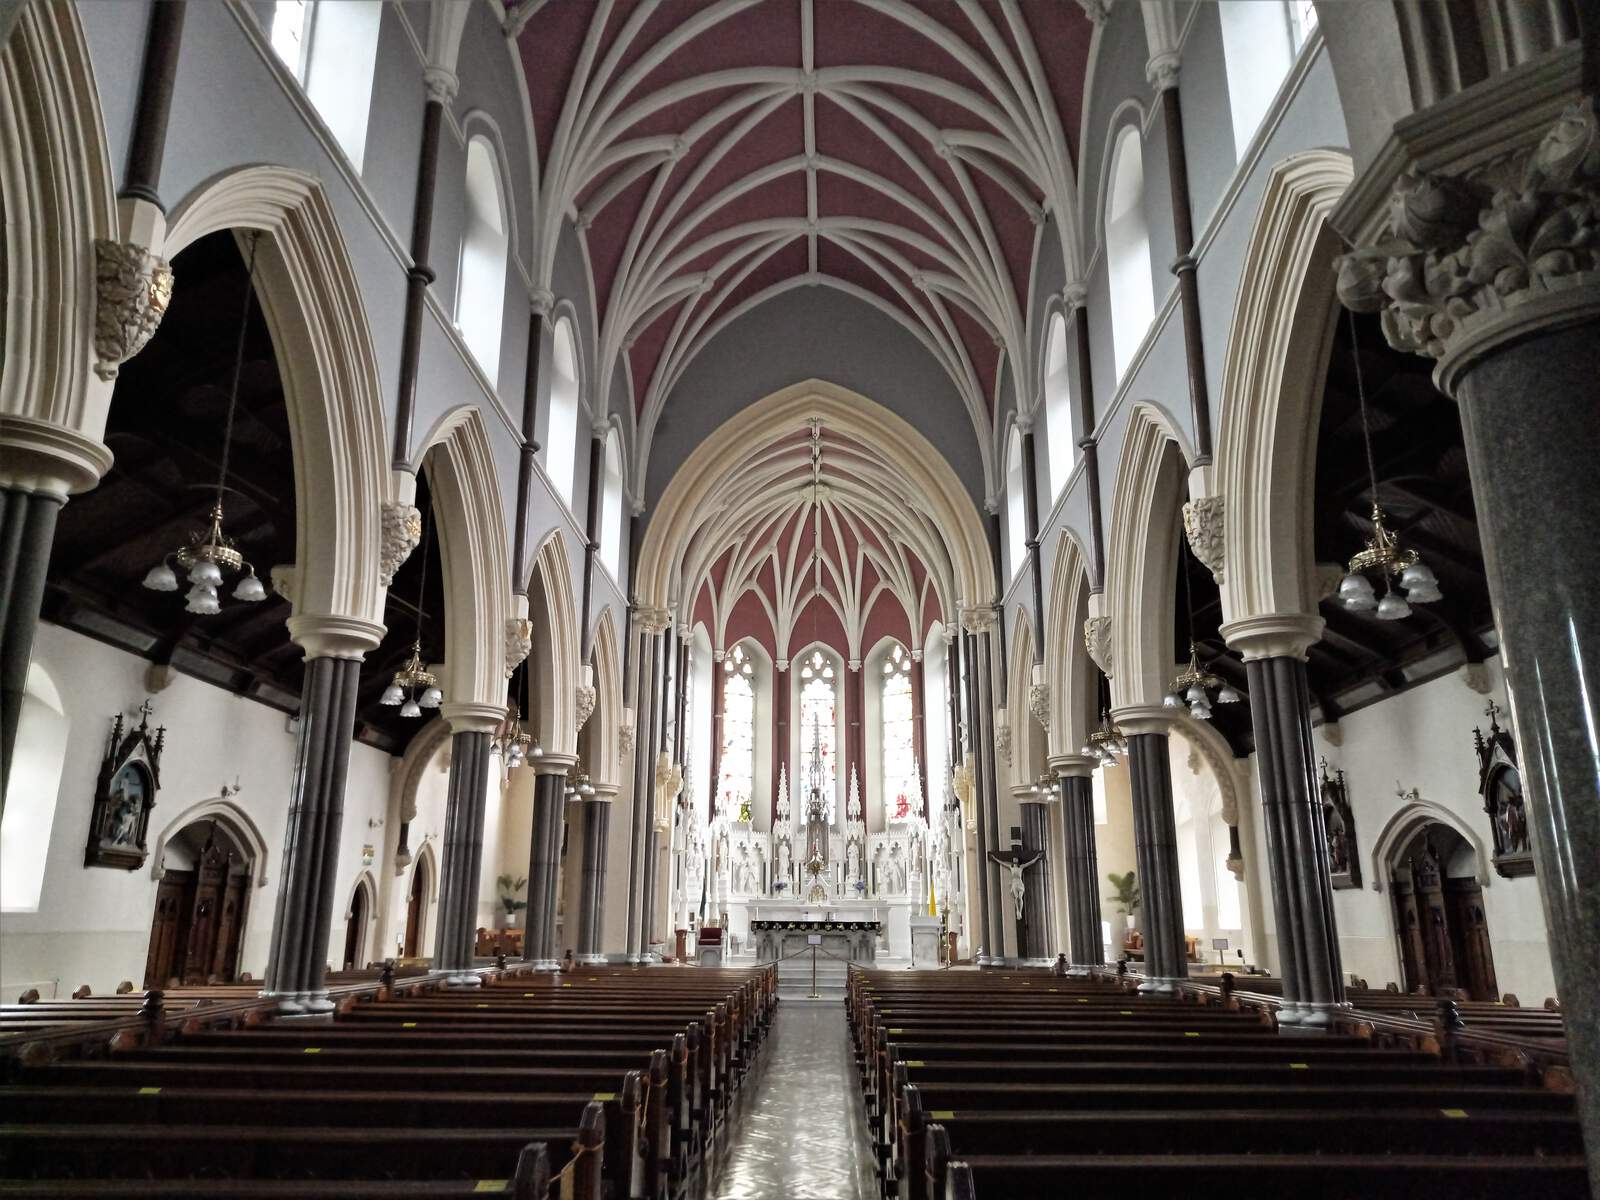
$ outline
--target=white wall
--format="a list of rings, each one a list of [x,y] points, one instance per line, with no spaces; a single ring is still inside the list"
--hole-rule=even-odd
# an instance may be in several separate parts
[[[40,625],[33,655],[56,682],[70,726],[65,767],[48,845],[38,848],[48,859],[38,911],[0,914],[0,997],[11,999],[27,986],[39,987],[42,995],[65,994],[86,982],[96,994],[110,992],[123,979],[142,984],[157,883],[149,861],[135,872],[83,867],[83,852],[99,768],[115,713],[132,714],[146,697],[144,660],[54,625]],[[150,821],[148,845],[184,810],[219,795],[223,784],[243,786],[233,801],[256,826],[266,846],[266,884],[251,890],[245,919],[240,968],[260,980],[265,969],[281,867],[295,743],[285,714],[182,675],[152,699],[153,722],[167,727],[160,788]],[[358,743],[351,748],[335,886],[336,900],[329,958],[341,955],[349,900],[362,870],[369,870],[380,886],[379,911],[389,918],[376,922],[367,939],[367,957],[378,958],[403,927],[408,873],[396,879],[388,848],[395,834],[390,755]],[[436,856],[443,829],[447,775],[431,765],[418,792],[418,811],[409,834],[414,856],[429,841]],[[430,908],[426,944],[432,946],[436,908]],[[375,847],[371,868],[362,864],[362,846]],[[486,863],[498,862],[498,847],[486,844]]]

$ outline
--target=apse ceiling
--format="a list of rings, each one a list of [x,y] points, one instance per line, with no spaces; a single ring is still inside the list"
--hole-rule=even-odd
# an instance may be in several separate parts
[[[916,646],[933,614],[953,608],[953,577],[944,540],[931,518],[908,500],[915,488],[884,455],[818,422],[753,448],[715,484],[700,507],[701,521],[686,543],[680,566],[681,595],[694,598],[689,606],[695,620],[705,622],[716,647],[727,648],[744,635],[754,635],[778,657],[786,658],[814,639],[828,642],[848,658],[859,660],[881,634],[892,634]]]
[[[668,396],[694,354],[741,309],[796,283],[827,283],[874,302],[907,323],[955,382],[979,430],[986,430],[1003,353],[1018,373],[1019,395],[1032,395],[1024,316],[1037,227],[1045,212],[1070,210],[1076,186],[1072,159],[1092,26],[1078,5],[1062,0],[662,0],[525,0],[508,18],[520,39],[540,157],[539,275],[547,279],[562,218],[575,219],[591,259],[600,324],[595,397],[609,397],[614,373],[629,364],[644,446]]]

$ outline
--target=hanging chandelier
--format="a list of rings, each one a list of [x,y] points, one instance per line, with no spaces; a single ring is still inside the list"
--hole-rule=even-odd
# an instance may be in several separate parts
[[[422,556],[416,615],[415,638],[409,660],[398,670],[382,695],[380,703],[386,706],[400,706],[399,715],[404,718],[419,718],[423,709],[438,709],[443,698],[435,676],[427,670],[421,658],[421,631],[425,613],[427,570],[432,524],[424,512],[421,551]]]
[[[523,719],[524,708],[514,701],[504,718],[491,737],[489,751],[500,759],[502,786],[508,785],[510,769],[531,764],[544,756],[543,748],[536,736],[530,733]],[[518,668],[522,679],[523,700],[526,700],[526,681],[527,665],[525,660]]]
[[[1162,700],[1166,708],[1181,708],[1187,703],[1190,717],[1197,720],[1209,720],[1212,715],[1211,691],[1216,690],[1216,703],[1229,704],[1237,703],[1242,699],[1239,692],[1200,662],[1194,636],[1195,623],[1191,589],[1189,553],[1186,548],[1180,547],[1183,587],[1190,640],[1189,662],[1173,679],[1169,693]]]
[[[567,802],[578,802],[592,798],[595,794],[595,790],[587,772],[580,770],[580,764],[575,763],[567,772],[564,790],[564,797]]]
[[[190,588],[186,595],[186,611],[199,615],[213,615],[221,610],[218,590],[225,582],[225,573],[244,572],[231,592],[233,598],[251,604],[267,599],[266,589],[235,543],[224,533],[224,504],[235,413],[237,405],[253,290],[259,233],[252,233],[244,301],[242,308],[222,448],[220,469],[208,530],[191,534],[188,544],[166,554],[146,574],[141,584],[152,591],[175,592],[180,586],[173,562],[185,572]]]
[[[1128,748],[1127,739],[1122,730],[1112,722],[1108,709],[1103,708],[1099,727],[1091,732],[1081,751],[1083,755],[1096,759],[1104,766],[1111,767],[1118,765],[1120,755],[1126,755]]]
[[[1373,531],[1365,548],[1349,560],[1347,572],[1337,588],[1337,597],[1347,610],[1360,613],[1371,612],[1380,620],[1400,620],[1412,614],[1411,604],[1430,603],[1443,599],[1436,576],[1413,549],[1404,547],[1397,536],[1387,528],[1381,503],[1362,372],[1357,344],[1354,311],[1349,314],[1351,339],[1363,439],[1373,503],[1371,513]],[[1384,594],[1380,600],[1373,585],[1372,574],[1383,584]],[[1396,581],[1403,594],[1396,592]]]

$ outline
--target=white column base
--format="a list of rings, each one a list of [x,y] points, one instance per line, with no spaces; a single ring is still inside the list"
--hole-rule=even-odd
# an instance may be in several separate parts
[[[1277,1021],[1280,1026],[1289,1025],[1299,1025],[1303,1020],[1305,1015],[1301,1010],[1299,1002],[1291,1001],[1284,1001],[1277,1014]]]
[[[474,988],[483,986],[483,978],[477,974],[461,973],[451,973],[445,978],[444,983],[447,988]]]
[[[1171,978],[1154,977],[1146,979],[1138,985],[1137,991],[1146,994],[1171,994],[1177,992],[1177,981]]]
[[[327,990],[316,991],[280,992],[261,991],[259,997],[276,1000],[277,1018],[284,1019],[328,1020],[337,1006],[329,999]]]
[[[576,956],[575,960],[577,964],[587,966],[595,966],[606,965],[608,960],[604,954],[586,954]]]

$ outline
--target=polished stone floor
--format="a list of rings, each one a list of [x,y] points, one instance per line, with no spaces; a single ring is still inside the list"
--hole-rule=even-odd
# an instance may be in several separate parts
[[[747,1086],[741,1111],[730,1130],[729,1142],[707,1194],[718,1200],[875,1200],[878,1193],[843,1004],[788,1001],[781,1003],[752,1090]]]

